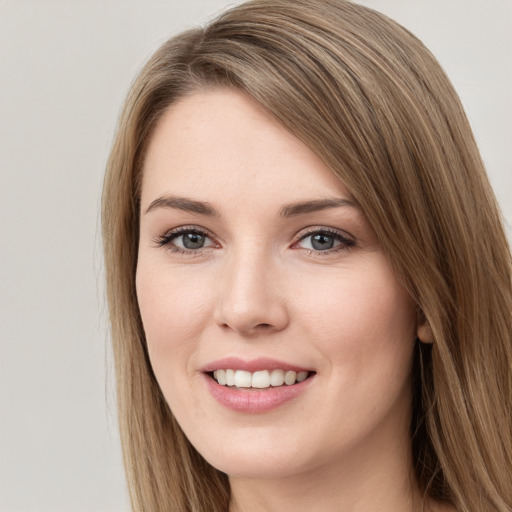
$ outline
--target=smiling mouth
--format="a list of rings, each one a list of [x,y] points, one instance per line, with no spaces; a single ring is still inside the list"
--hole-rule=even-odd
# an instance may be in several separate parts
[[[301,371],[297,372],[293,371],[286,371],[281,369],[267,370],[263,370],[252,372],[243,370],[223,369],[219,369],[209,373],[210,377],[220,385],[233,388],[259,390],[293,385],[304,381],[312,376],[316,372]]]

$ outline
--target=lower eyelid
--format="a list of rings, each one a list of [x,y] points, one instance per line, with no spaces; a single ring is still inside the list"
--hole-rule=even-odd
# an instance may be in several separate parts
[[[321,250],[310,248],[299,248],[295,250],[300,250],[305,251],[309,255],[320,256],[327,256],[336,254],[340,252],[347,251],[353,248],[353,245],[350,245],[341,243],[329,249]]]

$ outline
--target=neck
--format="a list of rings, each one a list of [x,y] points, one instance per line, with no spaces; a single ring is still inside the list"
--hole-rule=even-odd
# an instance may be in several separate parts
[[[229,512],[295,512],[299,510],[320,510],[324,512],[368,512],[372,511],[387,512],[413,512],[421,510],[419,492],[407,477],[397,484],[390,477],[378,482],[380,489],[376,489],[374,483],[376,479],[374,475],[364,482],[360,480],[356,482],[353,474],[349,475],[341,473],[322,475],[322,479],[318,479],[318,474],[312,475],[306,474],[278,480],[270,480],[232,481],[232,500]]]

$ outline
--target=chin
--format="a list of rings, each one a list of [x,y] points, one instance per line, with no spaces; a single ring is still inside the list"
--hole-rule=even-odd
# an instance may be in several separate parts
[[[283,442],[284,437],[282,433],[253,433],[240,432],[239,437],[235,434],[231,436],[224,436],[220,439],[215,441],[209,440],[193,444],[210,465],[231,477],[254,479],[277,479],[289,477],[321,466],[325,461],[326,455],[314,450],[314,442],[308,445],[309,450],[305,450],[305,442],[294,439],[288,434],[289,443]]]
[[[221,456],[215,456],[206,459],[212,466],[226,474],[230,477],[249,479],[277,479],[289,477],[303,470],[293,459],[262,456],[261,453],[254,457],[248,454],[244,455],[239,453],[235,454],[226,452]]]

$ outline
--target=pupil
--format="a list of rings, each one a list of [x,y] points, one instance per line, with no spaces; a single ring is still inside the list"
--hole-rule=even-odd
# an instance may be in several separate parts
[[[203,247],[204,243],[204,236],[200,234],[194,233],[189,233],[184,235],[183,236],[183,244],[185,248],[190,249],[197,249]]]
[[[332,248],[334,244],[334,240],[332,236],[320,234],[312,236],[312,247],[317,250],[327,250]]]

